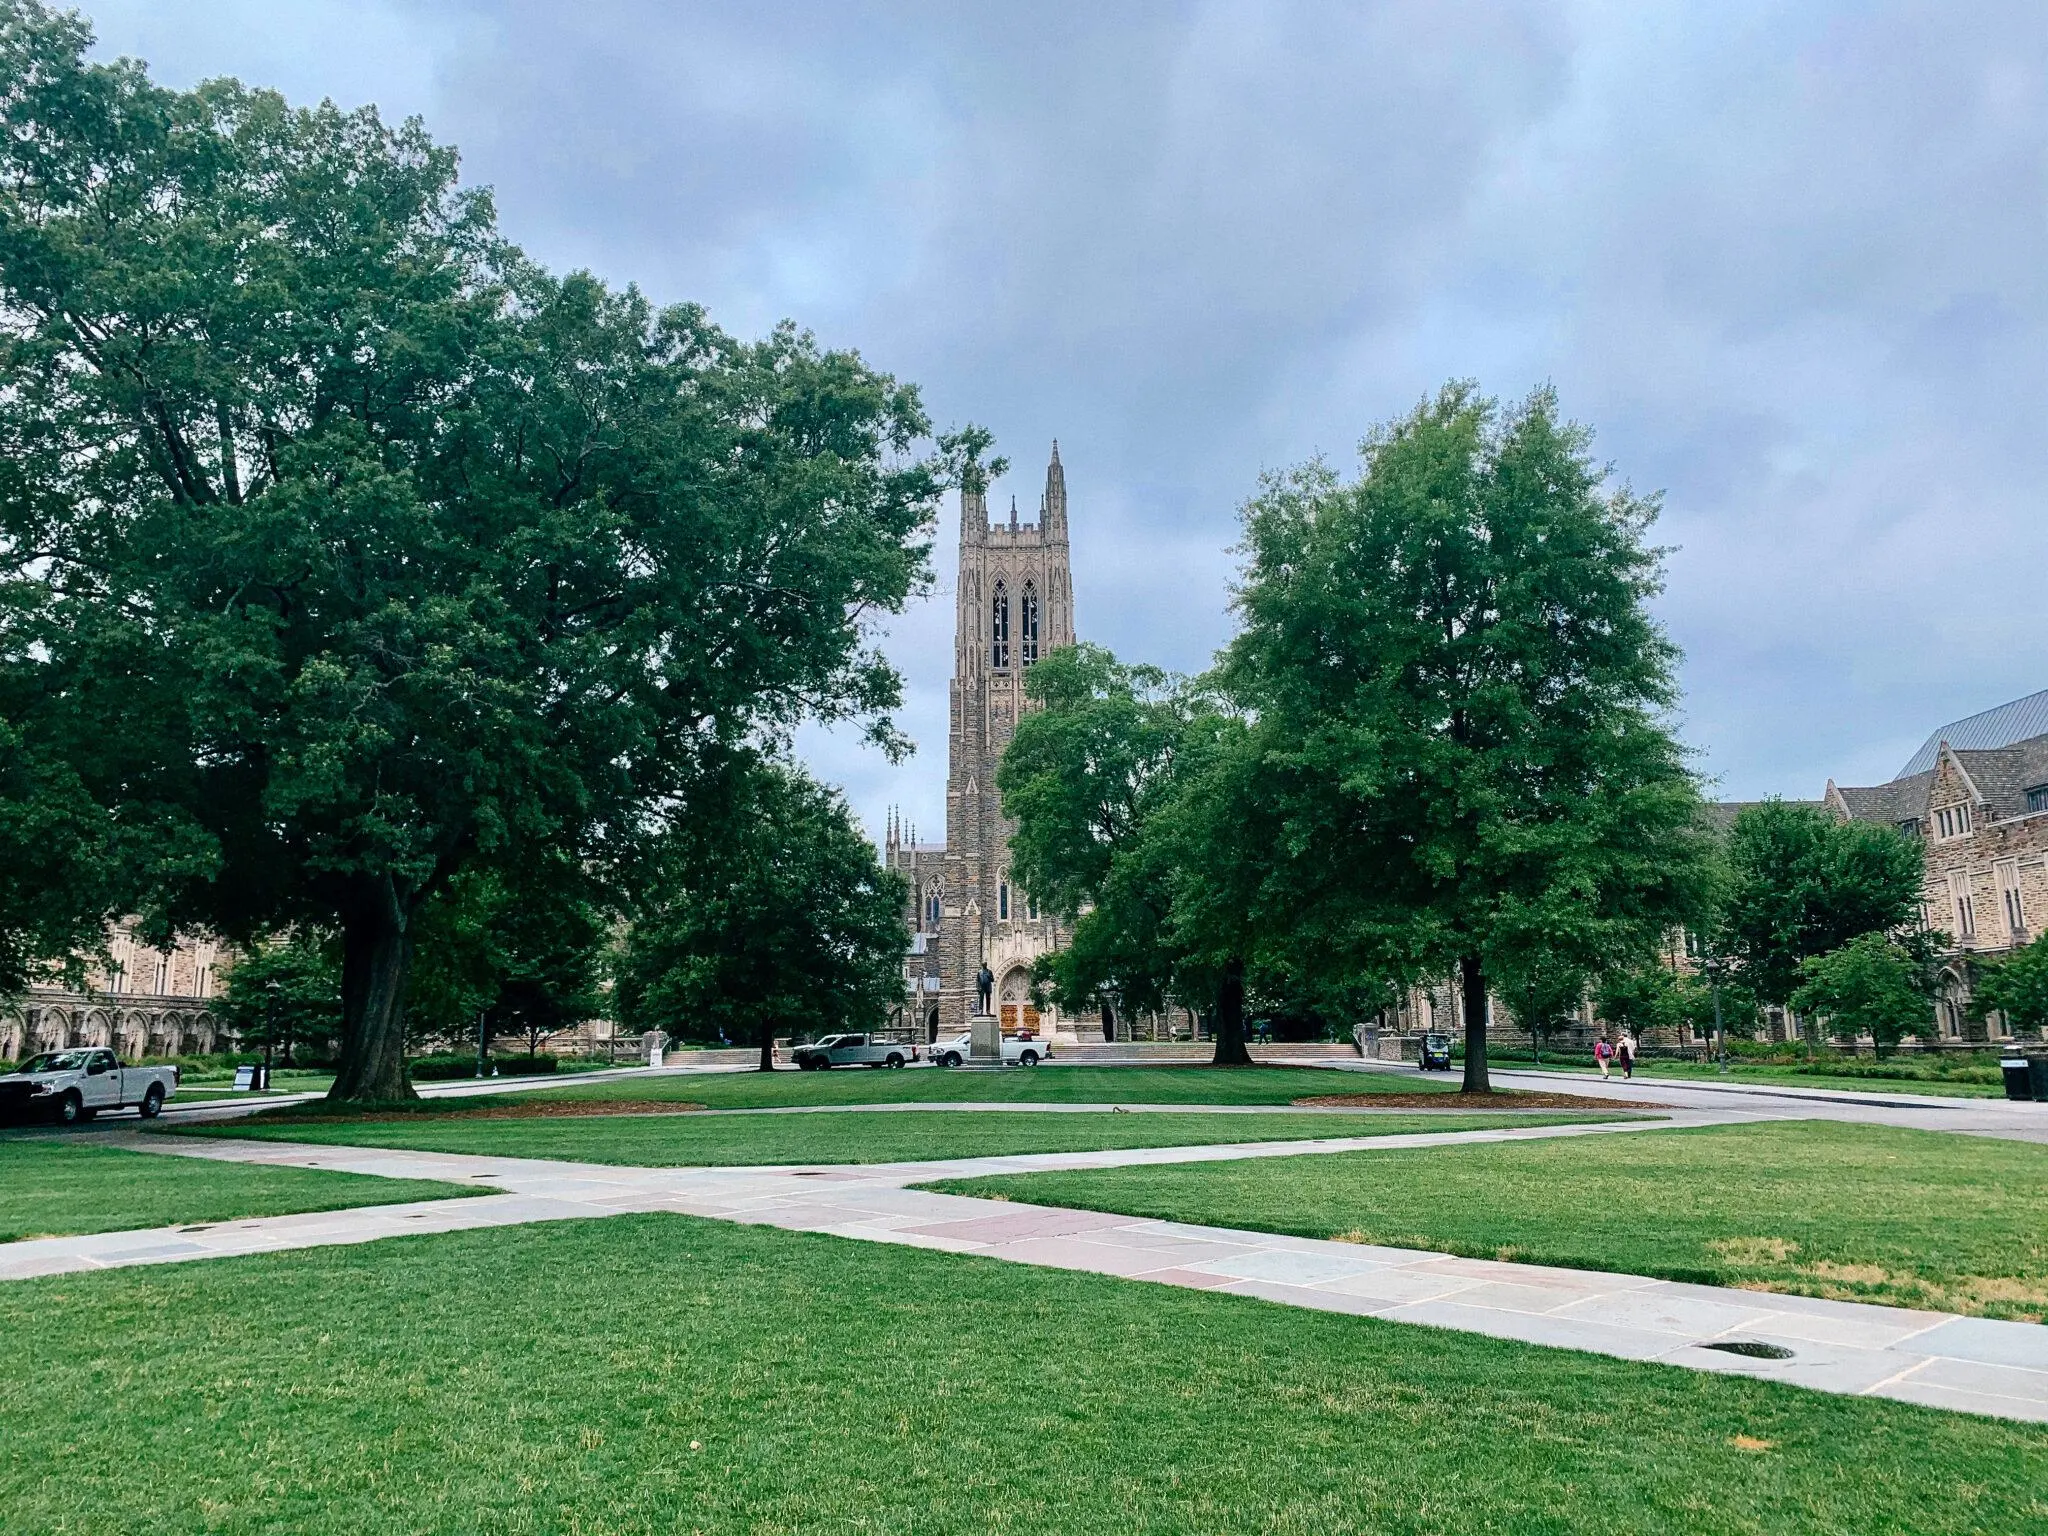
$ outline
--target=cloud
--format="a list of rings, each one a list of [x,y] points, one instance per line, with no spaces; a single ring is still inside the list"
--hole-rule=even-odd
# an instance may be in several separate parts
[[[1882,780],[1935,724],[2048,683],[2038,642],[2048,476],[2048,13],[2035,3],[1614,4],[1598,0],[1385,0],[1374,4],[926,5],[387,0],[157,5],[87,1],[109,50],[142,52],[174,81],[223,72],[422,114],[498,194],[505,226],[541,258],[707,305],[743,334],[789,315],[922,386],[939,421],[985,420],[1017,462],[1013,489],[1033,506],[1047,440],[1059,436],[1071,488],[1080,628],[1124,653],[1194,669],[1225,636],[1235,510],[1262,470],[1322,451],[1346,461],[1362,433],[1452,375],[1512,397],[1549,380],[1633,484],[1665,491],[1672,560],[1661,611],[1686,652],[1686,732],[1730,794],[1815,794],[1823,778]],[[927,836],[941,826],[953,520],[948,508],[939,553],[943,592],[891,630],[921,756],[894,770],[839,736],[807,734],[803,746],[877,827],[886,801],[904,801]]]

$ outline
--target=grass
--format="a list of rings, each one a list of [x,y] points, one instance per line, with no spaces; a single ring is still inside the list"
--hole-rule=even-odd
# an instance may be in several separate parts
[[[1035,1152],[1079,1151],[1468,1130],[1626,1118],[1618,1115],[1354,1114],[1061,1113],[914,1111],[872,1113],[590,1116],[549,1119],[432,1119],[417,1115],[390,1120],[235,1122],[180,1128],[172,1134],[262,1139],[648,1166],[745,1165],[922,1161]]]
[[[1628,1136],[1328,1155],[1321,1157],[1032,1175],[944,1183],[948,1190],[1176,1220],[1888,1304],[2037,1320],[2048,1318],[2048,1145],[1817,1121],[1632,1133]]]
[[[234,1164],[90,1145],[80,1140],[0,1139],[0,1241],[123,1230],[474,1195],[477,1189],[434,1181],[396,1180],[326,1171]]]
[[[984,1071],[915,1068],[900,1070],[839,1069],[826,1072],[744,1072],[632,1078],[534,1091],[547,1098],[623,1097],[701,1102],[715,1108],[760,1108],[804,1105],[927,1102],[1285,1105],[1297,1098],[1319,1094],[1454,1091],[1456,1085],[1425,1076],[1284,1067],[1212,1068],[1203,1066],[1133,1067],[1087,1065]]]
[[[1714,1536],[1724,1533],[2020,1532],[2048,1523],[2048,1430],[1932,1410],[1065,1272],[667,1215],[646,1214],[30,1281],[0,1288],[0,1324],[24,1368],[0,1376],[9,1454],[0,1463],[0,1529],[88,1536],[269,1536],[840,1531],[1148,1536],[1195,1532]]]

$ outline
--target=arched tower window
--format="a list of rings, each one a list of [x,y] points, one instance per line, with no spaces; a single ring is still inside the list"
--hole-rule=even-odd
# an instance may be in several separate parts
[[[1006,586],[1000,579],[995,585],[992,603],[991,628],[991,665],[997,669],[1007,669],[1010,664],[1010,605]]]
[[[998,921],[1009,921],[1011,914],[1011,887],[1007,874],[1000,879],[998,887]]]
[[[942,888],[939,882],[934,881],[927,889],[925,907],[925,931],[935,933],[939,930],[942,911]]]
[[[1022,666],[1029,667],[1039,658],[1040,617],[1039,601],[1034,582],[1027,580],[1022,591],[1020,607],[1020,633]]]

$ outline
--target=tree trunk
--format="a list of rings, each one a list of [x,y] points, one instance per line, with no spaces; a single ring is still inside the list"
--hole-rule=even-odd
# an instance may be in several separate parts
[[[1115,1022],[1113,1009],[1107,1001],[1103,1001],[1100,1005],[1100,1016],[1104,1043],[1114,1042],[1115,1038]]]
[[[1217,995],[1214,1064],[1221,1066],[1247,1066],[1253,1064],[1245,1043],[1244,1016],[1244,961],[1234,957],[1225,966]]]
[[[377,1103],[416,1098],[405,1072],[405,997],[412,947],[409,918],[387,880],[343,913],[343,1041],[337,1076],[327,1097],[330,1102]]]
[[[775,1071],[774,1048],[774,1027],[772,1021],[762,1023],[759,1044],[760,1055],[757,1069],[764,1072]]]
[[[1465,1027],[1463,1093],[1491,1093],[1487,1059],[1486,1010],[1486,983],[1481,958],[1475,954],[1468,954],[1459,961]]]

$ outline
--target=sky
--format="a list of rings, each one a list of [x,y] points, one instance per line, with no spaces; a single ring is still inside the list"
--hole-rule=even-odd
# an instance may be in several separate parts
[[[1228,639],[1237,511],[1262,473],[1323,453],[1348,470],[1362,436],[1453,377],[1511,401],[1550,383],[1622,480],[1663,496],[1667,578],[1657,612],[1684,652],[1681,732],[1723,798],[1817,797],[1825,782],[1884,782],[1937,725],[2048,685],[2048,7],[2035,0],[1661,4],[1653,0],[1366,0],[1336,3],[931,4],[497,0],[84,0],[104,53],[141,56],[168,85],[220,75],[422,119],[496,195],[503,228],[538,259],[705,306],[728,331],[755,336],[786,317],[919,387],[936,424],[984,423],[1016,466],[989,504],[1033,509],[1055,436],[1069,483],[1078,632],[1127,656],[1194,672]],[[902,723],[920,750],[898,767],[846,736],[807,731],[799,747],[877,832],[893,803],[932,841],[941,836],[957,508],[941,513],[932,595],[892,622],[883,643],[907,679]]]

